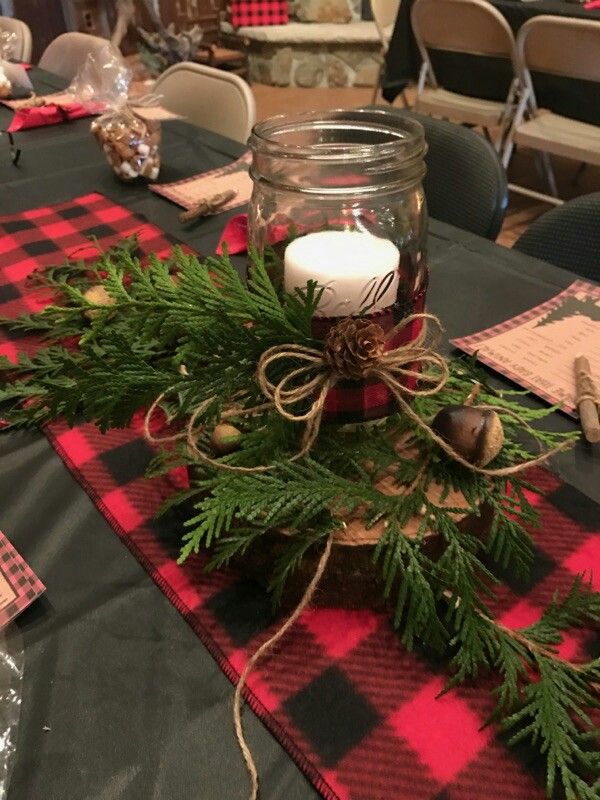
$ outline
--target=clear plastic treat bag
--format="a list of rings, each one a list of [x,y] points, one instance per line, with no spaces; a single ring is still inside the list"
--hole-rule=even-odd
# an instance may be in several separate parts
[[[16,33],[10,31],[0,30],[0,60],[10,61],[13,58],[17,48],[17,37]]]
[[[30,96],[33,90],[32,84],[26,71],[21,65],[8,62],[0,58],[0,100],[9,98],[16,99]]]
[[[14,763],[16,747],[16,736],[20,713],[22,690],[23,666],[23,648],[21,635],[19,629],[13,623],[0,632],[0,800],[6,799],[10,777]]]
[[[12,87],[12,82],[7,72],[8,62],[13,57],[14,47],[17,38],[15,33],[7,31],[0,30],[0,100],[11,97]]]
[[[103,149],[107,159],[117,176],[127,182],[141,177],[150,181],[157,180],[160,168],[160,151],[161,131],[159,122],[145,120],[128,104],[128,95],[131,78],[131,72],[124,63],[120,54],[108,43],[99,56],[90,53],[82,69],[72,83],[69,91],[83,104],[100,104],[107,110],[91,123],[92,132]],[[143,100],[136,103],[144,106]]]

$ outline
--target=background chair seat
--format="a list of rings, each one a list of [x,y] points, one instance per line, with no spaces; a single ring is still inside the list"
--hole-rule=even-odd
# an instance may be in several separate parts
[[[256,115],[254,97],[247,83],[238,75],[194,62],[182,62],[172,66],[159,77],[155,85],[154,92],[162,97],[162,105],[169,110],[182,116],[191,123],[240,142],[246,142],[254,124]]]
[[[501,228],[508,201],[508,190],[506,176],[498,154],[491,143],[471,129],[446,121],[398,108],[389,109],[392,113],[411,117],[423,124],[428,150],[425,159],[427,169],[423,182],[429,216],[491,240],[495,240]]]
[[[527,230],[514,245],[514,249],[556,265],[588,279],[600,280],[600,192],[579,197],[545,213],[531,224]]]
[[[475,98],[459,94],[439,88],[425,88],[422,94],[418,96],[415,102],[415,110],[421,113],[450,119],[458,122],[482,126],[486,128],[500,125],[505,108],[505,103]]]
[[[536,116],[531,119],[520,124],[513,138],[516,144],[596,165],[600,165],[600,127],[570,119],[550,112],[539,112]]]
[[[78,32],[69,32],[60,35],[50,43],[42,55],[39,64],[41,68],[70,80],[74,78],[86,61],[88,54],[92,53],[101,59],[109,43],[106,39]],[[120,52],[115,48],[114,53],[120,57]]]

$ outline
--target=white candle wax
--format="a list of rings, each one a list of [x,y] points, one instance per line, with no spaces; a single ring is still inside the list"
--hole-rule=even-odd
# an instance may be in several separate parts
[[[396,301],[399,278],[398,271],[400,256],[398,248],[390,241],[368,233],[353,231],[321,231],[298,237],[287,246],[284,256],[284,286],[286,291],[291,293],[296,288],[305,289],[309,280],[313,280],[324,289],[316,314],[320,316],[346,316],[355,314],[368,307],[371,312],[388,307]]]

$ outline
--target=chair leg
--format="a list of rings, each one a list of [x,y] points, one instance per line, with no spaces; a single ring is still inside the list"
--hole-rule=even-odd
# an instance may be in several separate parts
[[[542,151],[541,158],[549,191],[552,196],[558,198],[558,191],[554,172],[549,154]]]
[[[383,84],[384,75],[385,67],[385,62],[382,62],[379,71],[376,83],[375,84],[371,101],[372,104],[375,104],[379,93],[380,88],[382,88]]]
[[[573,185],[577,185],[580,179],[587,167],[588,166],[586,162],[581,162],[578,167],[575,175],[573,179]]]

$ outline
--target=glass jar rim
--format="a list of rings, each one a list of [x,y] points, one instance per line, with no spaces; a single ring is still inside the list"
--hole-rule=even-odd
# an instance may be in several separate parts
[[[404,161],[421,160],[427,149],[423,127],[416,119],[385,109],[335,109],[324,111],[313,111],[272,116],[258,123],[253,127],[249,143],[254,150],[261,150],[269,155],[341,163],[359,158],[362,163],[402,155]],[[360,142],[329,142],[305,144],[290,143],[284,139],[285,134],[304,131],[329,130],[344,130],[367,130],[389,139],[370,143]]]

